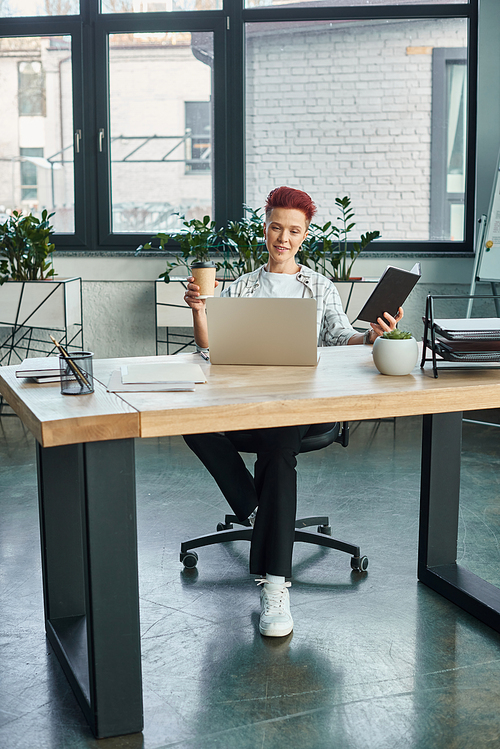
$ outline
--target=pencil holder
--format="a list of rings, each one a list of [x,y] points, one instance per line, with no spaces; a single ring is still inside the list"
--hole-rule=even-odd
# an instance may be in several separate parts
[[[67,357],[60,355],[59,359],[60,363],[61,393],[65,395],[82,395],[94,392],[93,373],[93,353],[83,351],[69,353]]]

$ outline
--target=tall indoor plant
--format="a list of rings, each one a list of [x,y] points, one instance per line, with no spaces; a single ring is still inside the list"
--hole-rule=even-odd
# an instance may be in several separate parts
[[[164,279],[166,283],[170,283],[170,273],[177,268],[183,267],[188,271],[193,262],[212,260],[214,253],[219,253],[223,245],[221,230],[217,230],[215,221],[211,221],[207,214],[202,220],[197,219],[185,220],[181,223],[185,229],[176,233],[170,233],[160,232],[153,237],[151,241],[137,248],[136,254],[143,250],[152,250],[152,241],[156,238],[159,242],[159,249],[165,252],[169,258],[166,263],[166,269],[159,277]],[[180,244],[180,251],[169,249],[167,245],[171,239]],[[218,271],[223,264],[217,261],[216,266]]]
[[[354,212],[348,195],[342,198],[336,197],[335,204],[338,210],[337,222],[338,226],[329,221],[322,226],[312,223],[309,228],[309,234],[299,255],[300,262],[311,267],[327,276],[332,276],[333,281],[346,281],[350,279],[353,266],[360,253],[367,247],[369,243],[380,236],[380,231],[374,231],[361,235],[359,242],[349,242],[350,235],[356,224],[353,220]]]
[[[20,281],[45,280],[55,275],[51,256],[55,249],[55,245],[50,242],[50,236],[53,231],[50,221],[53,214],[48,214],[47,210],[43,210],[40,219],[31,214],[25,215],[15,210],[7,221],[0,225],[0,284],[4,284],[7,280]]]

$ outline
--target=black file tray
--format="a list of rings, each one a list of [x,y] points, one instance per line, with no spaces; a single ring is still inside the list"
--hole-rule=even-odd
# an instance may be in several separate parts
[[[434,312],[434,300],[469,299],[500,299],[497,295],[478,296],[458,295],[428,295],[426,302],[426,311],[423,319],[424,325],[423,348],[421,364],[422,369],[427,361],[432,361],[434,378],[438,378],[438,365],[440,361],[449,362],[456,367],[462,364],[466,367],[475,363],[482,367],[500,363],[500,318],[490,318],[448,319],[436,318]],[[428,350],[432,356],[427,356]]]

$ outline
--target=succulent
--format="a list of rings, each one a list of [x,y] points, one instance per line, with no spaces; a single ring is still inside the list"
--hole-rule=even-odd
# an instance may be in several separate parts
[[[386,339],[393,340],[404,340],[411,339],[412,335],[410,332],[401,330],[396,328],[392,330],[384,333],[381,337]]]

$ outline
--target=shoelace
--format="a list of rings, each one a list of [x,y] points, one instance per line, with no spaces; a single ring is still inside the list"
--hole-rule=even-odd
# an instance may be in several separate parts
[[[282,584],[275,584],[278,588],[271,591],[266,588],[266,596],[264,599],[264,605],[266,614],[272,609],[276,608],[281,613],[284,606],[285,588],[291,587],[291,582],[286,582]],[[261,579],[256,579],[257,585],[262,585],[270,582],[265,578]]]

